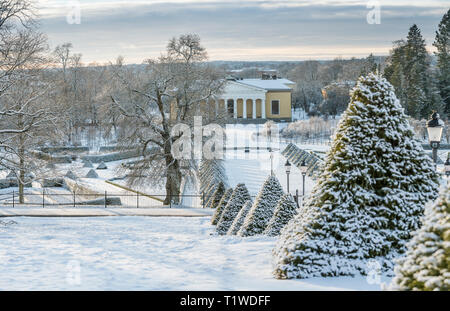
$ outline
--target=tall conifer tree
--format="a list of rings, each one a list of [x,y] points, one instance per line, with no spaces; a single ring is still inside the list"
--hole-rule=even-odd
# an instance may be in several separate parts
[[[317,183],[300,213],[291,220],[283,231],[273,253],[276,262],[275,275],[280,278],[303,278],[317,276],[353,275],[357,273],[364,273],[367,261],[375,258],[381,261],[384,270],[393,269],[392,259],[404,251],[411,232],[418,229],[425,204],[437,196],[438,178],[431,160],[424,152],[419,142],[415,140],[413,131],[390,83],[385,79],[372,73],[365,77],[361,77],[351,93],[351,101],[340,122]]]

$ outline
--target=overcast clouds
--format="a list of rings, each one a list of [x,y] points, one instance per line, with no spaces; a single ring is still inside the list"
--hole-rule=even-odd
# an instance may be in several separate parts
[[[381,25],[371,25],[367,23],[366,16],[370,9],[366,7],[368,1],[344,0],[340,1],[254,0],[191,0],[109,1],[103,0],[81,1],[81,24],[67,24],[66,17],[69,11],[69,3],[74,1],[51,0],[53,1],[40,1],[39,6],[43,31],[47,34],[52,46],[65,42],[73,42],[75,52],[82,52],[84,62],[103,62],[115,59],[119,55],[123,55],[128,62],[140,63],[143,59],[157,56],[164,48],[169,38],[184,33],[198,33],[208,51],[211,60],[285,60],[328,59],[336,57],[365,56],[372,52],[378,55],[387,55],[393,41],[405,37],[409,27],[414,23],[418,24],[430,48],[437,25],[445,12],[450,8],[450,0],[408,1],[381,1]]]

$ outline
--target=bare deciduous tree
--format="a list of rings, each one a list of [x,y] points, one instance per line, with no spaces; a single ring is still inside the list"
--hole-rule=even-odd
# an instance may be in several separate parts
[[[41,142],[40,135],[49,136],[48,130],[43,130],[51,120],[51,114],[43,99],[48,87],[42,78],[43,68],[48,62],[44,55],[47,48],[46,37],[37,30],[34,20],[34,9],[30,1],[20,0],[13,1],[0,1],[0,146],[0,165],[9,168],[15,172],[19,182],[20,202],[24,202],[23,191],[26,171],[33,166],[30,160],[30,150],[36,143]]]
[[[200,38],[196,35],[183,35],[169,41],[166,54],[158,58],[146,61],[146,70],[141,72],[132,67],[124,66],[120,59],[112,68],[116,78],[123,87],[111,93],[112,108],[121,115],[117,121],[123,125],[123,130],[119,136],[119,142],[126,145],[139,145],[142,151],[143,160],[135,163],[131,168],[131,176],[129,183],[141,183],[147,181],[160,184],[165,183],[166,196],[165,203],[179,203],[180,188],[183,176],[188,176],[196,166],[196,160],[184,160],[176,159],[172,153],[172,145],[178,138],[171,135],[174,125],[181,122],[193,127],[193,118],[196,113],[201,113],[208,123],[208,117],[214,115],[211,111],[216,106],[208,102],[220,94],[224,81],[221,74],[204,62],[207,56],[205,49],[200,45]]]

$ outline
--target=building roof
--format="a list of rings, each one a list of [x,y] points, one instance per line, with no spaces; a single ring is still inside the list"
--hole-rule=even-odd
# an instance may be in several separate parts
[[[289,91],[293,88],[287,85],[291,84],[295,84],[295,83],[289,80],[285,79],[279,79],[281,78],[277,79],[270,79],[266,80],[260,79],[246,79],[236,80],[236,82],[246,85],[247,85],[267,90],[272,90]]]

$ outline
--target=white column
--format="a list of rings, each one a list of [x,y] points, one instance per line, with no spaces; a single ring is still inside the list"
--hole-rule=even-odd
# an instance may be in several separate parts
[[[216,99],[215,102],[215,115],[217,118],[219,111],[219,99]]]
[[[243,98],[243,118],[246,119],[247,119],[247,104],[246,106],[247,99]]]
[[[265,99],[261,99],[261,106],[262,118],[265,119],[266,119],[266,112]]]
[[[233,99],[233,104],[234,104],[233,108],[234,118],[237,119],[237,99]]]
[[[252,99],[252,118],[255,119],[256,119],[256,99]]]

